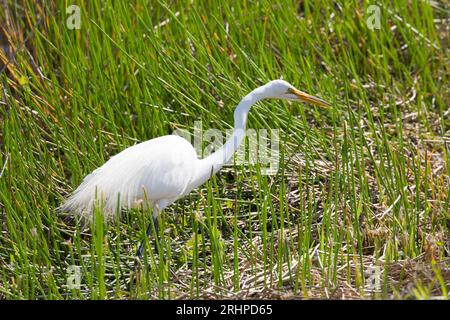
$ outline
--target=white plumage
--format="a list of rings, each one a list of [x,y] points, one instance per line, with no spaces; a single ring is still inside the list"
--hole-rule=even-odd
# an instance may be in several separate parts
[[[219,150],[204,159],[198,159],[194,149],[185,139],[174,135],[159,137],[130,147],[109,159],[106,163],[86,177],[80,185],[58,210],[65,212],[72,212],[88,218],[92,217],[93,207],[96,201],[103,201],[105,217],[112,217],[117,210],[123,207],[129,208],[148,204],[153,211],[154,222],[158,213],[179,198],[185,195],[206,181],[230,160],[244,138],[248,113],[252,105],[261,100],[269,98],[275,98],[307,102],[322,106],[329,106],[329,103],[300,91],[285,81],[281,80],[274,80],[252,91],[241,100],[234,113],[235,128],[231,137]],[[142,252],[142,243],[138,251],[139,257]],[[151,225],[147,230],[147,235],[151,234]]]
[[[87,176],[80,185],[61,207],[60,211],[71,211],[85,216],[91,214],[96,198],[103,201],[105,215],[110,217],[117,211],[119,198],[121,207],[134,207],[147,204],[156,205],[161,209],[170,204],[193,189],[190,187],[198,159],[194,149],[187,140],[175,135],[169,135],[156,138],[133,146],[110,158],[107,162]]]

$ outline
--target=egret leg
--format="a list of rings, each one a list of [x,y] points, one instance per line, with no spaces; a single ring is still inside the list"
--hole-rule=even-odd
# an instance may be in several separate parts
[[[158,236],[158,228],[159,228],[158,224],[157,215],[154,214],[152,217],[152,222],[149,223],[149,224],[146,231],[146,236],[148,239],[151,235],[153,230],[152,224],[153,222],[153,224],[155,228],[156,236]],[[136,255],[140,260],[142,257],[142,255],[146,240],[147,239],[143,239],[138,248],[136,254]],[[155,245],[155,249],[158,250],[157,247],[156,242]]]

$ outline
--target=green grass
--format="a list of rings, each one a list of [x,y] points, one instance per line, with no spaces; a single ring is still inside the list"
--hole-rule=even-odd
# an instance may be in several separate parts
[[[111,1],[76,1],[81,9],[81,30],[70,30],[66,25],[66,1],[43,5],[30,0],[7,2],[0,12],[4,36],[15,56],[1,53],[0,60],[8,64],[0,76],[1,89],[0,174],[0,299],[53,299],[282,298],[447,298],[450,285],[450,162],[449,158],[450,128],[448,72],[448,8],[443,3],[423,1],[303,1],[282,3],[233,1],[223,6],[215,2]],[[177,128],[193,131],[194,121],[202,120],[203,128],[230,129],[233,123],[233,108],[250,89],[281,77],[301,89],[330,101],[334,107],[328,110],[280,101],[265,101],[252,109],[247,127],[257,129],[280,128],[281,150],[280,169],[276,175],[262,175],[256,166],[234,166],[223,170],[210,181],[166,210],[160,220],[159,254],[154,249],[154,238],[150,239],[141,271],[134,272],[134,254],[151,216],[135,209],[111,224],[104,224],[99,209],[94,223],[84,225],[53,211],[85,176],[114,154],[138,142],[171,133]],[[369,30],[366,10],[371,3],[380,5],[380,29]],[[81,288],[67,288],[68,266],[80,266]],[[381,270],[381,288],[375,292],[366,289],[373,268]]]

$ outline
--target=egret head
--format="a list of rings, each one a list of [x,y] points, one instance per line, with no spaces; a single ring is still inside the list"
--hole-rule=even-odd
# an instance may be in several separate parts
[[[263,99],[269,98],[284,99],[294,101],[304,102],[316,105],[322,107],[330,107],[331,104],[317,97],[308,94],[297,89],[293,86],[287,82],[283,80],[274,80],[261,87],[261,95]]]

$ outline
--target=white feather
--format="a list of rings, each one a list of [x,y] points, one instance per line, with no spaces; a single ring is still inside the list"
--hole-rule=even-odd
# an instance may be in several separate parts
[[[120,196],[120,207],[135,207],[143,201],[152,205],[164,199],[162,205],[167,206],[185,193],[194,174],[194,164],[198,160],[194,148],[183,138],[173,135],[169,135],[156,138],[130,147],[110,158],[107,162],[87,176],[80,185],[58,210],[65,212],[70,211],[85,216],[91,215],[95,201],[102,199],[106,216],[112,216],[118,207],[118,201]]]
[[[301,92],[285,81],[281,80],[275,80],[254,90],[242,99],[234,112],[235,130],[223,147],[204,159],[199,160],[194,149],[189,142],[178,136],[172,135],[160,137],[136,145],[126,149],[110,159],[103,165],[87,176],[81,184],[58,210],[65,212],[72,212],[91,218],[95,201],[103,202],[105,217],[112,217],[118,208],[125,207],[132,207],[149,204],[155,214],[203,183],[219,170],[223,165],[229,161],[245,137],[245,131],[248,112],[253,104],[263,99],[274,98],[302,101],[325,106],[329,104],[320,99]]]

